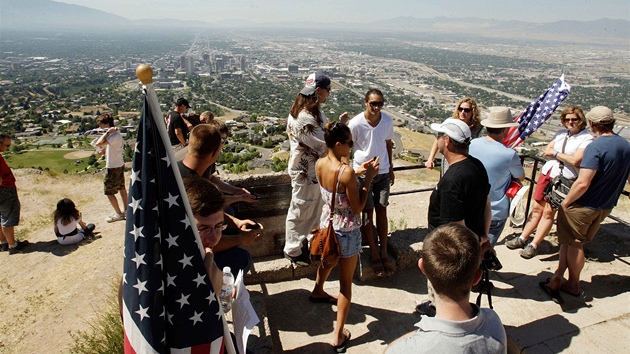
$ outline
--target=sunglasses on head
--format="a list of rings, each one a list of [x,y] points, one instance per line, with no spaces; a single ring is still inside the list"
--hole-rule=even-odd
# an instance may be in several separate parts
[[[464,111],[463,112],[469,113],[473,110],[470,108],[458,107],[458,111],[460,112]]]
[[[384,105],[384,101],[373,101],[369,102],[369,104],[371,107],[382,107]]]

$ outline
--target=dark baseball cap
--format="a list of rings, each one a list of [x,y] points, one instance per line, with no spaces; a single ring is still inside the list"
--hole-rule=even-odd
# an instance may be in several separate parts
[[[186,108],[190,108],[189,102],[184,98],[179,98],[176,102],[176,106],[183,106],[181,105],[188,107]]]

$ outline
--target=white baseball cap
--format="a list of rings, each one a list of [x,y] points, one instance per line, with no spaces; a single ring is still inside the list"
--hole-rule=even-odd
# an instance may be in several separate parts
[[[462,120],[451,118],[447,118],[444,122],[440,124],[436,123],[431,124],[430,126],[432,130],[439,133],[443,133],[448,136],[452,139],[460,143],[464,144],[468,144],[471,139],[471,132],[469,127]]]

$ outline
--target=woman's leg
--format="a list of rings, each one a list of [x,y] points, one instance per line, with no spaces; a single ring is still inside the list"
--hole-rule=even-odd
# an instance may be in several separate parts
[[[344,328],[348,315],[351,302],[352,292],[352,280],[356,267],[358,259],[358,254],[347,258],[342,258],[339,260],[340,272],[340,292],[337,303],[337,320],[333,336],[333,345],[340,345],[345,339],[344,332]]]
[[[547,235],[551,229],[553,225],[556,212],[556,210],[552,208],[549,203],[544,202],[544,206],[541,219],[538,224],[538,227],[536,231],[534,239],[532,242],[537,247]]]
[[[85,236],[83,232],[82,231],[77,232],[77,234],[70,236],[66,236],[65,238],[61,237],[57,238],[60,245],[69,245],[77,243],[83,240]]]
[[[327,298],[331,296],[324,291],[324,284],[330,274],[331,270],[335,267],[337,263],[333,264],[328,264],[324,267],[320,261],[317,271],[316,280],[315,286],[311,294],[312,297],[319,298]]]
[[[541,201],[536,201],[530,214],[526,224],[521,235],[522,238],[527,239],[539,226],[541,220],[545,205],[549,203],[543,200]]]

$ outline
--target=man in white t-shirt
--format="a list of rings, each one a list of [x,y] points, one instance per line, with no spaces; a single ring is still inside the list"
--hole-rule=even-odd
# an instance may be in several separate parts
[[[377,89],[371,89],[366,93],[364,101],[366,109],[347,123],[351,131],[354,147],[353,167],[359,176],[363,174],[360,168],[363,163],[379,156],[379,169],[378,174],[372,181],[366,205],[363,211],[367,220],[364,224],[362,231],[369,244],[371,254],[370,258],[373,271],[379,276],[386,275],[392,275],[395,271],[395,263],[389,260],[387,249],[387,238],[388,230],[387,207],[390,190],[390,186],[394,184],[394,176],[392,160],[392,139],[394,138],[393,121],[389,115],[381,112],[384,102],[383,93]],[[376,209],[376,227],[380,245],[379,249],[373,230],[374,221],[373,213]]]
[[[108,198],[116,213],[106,219],[107,223],[125,219],[125,208],[127,201],[127,191],[125,186],[124,171],[124,161],[123,156],[124,140],[117,127],[115,127],[113,118],[110,114],[106,113],[100,115],[97,119],[97,123],[101,129],[107,129],[106,133],[101,136],[95,143],[96,146],[106,146],[104,153],[106,158],[106,166],[107,172],[104,181],[104,193]],[[120,207],[115,193],[120,193],[123,208]]]

